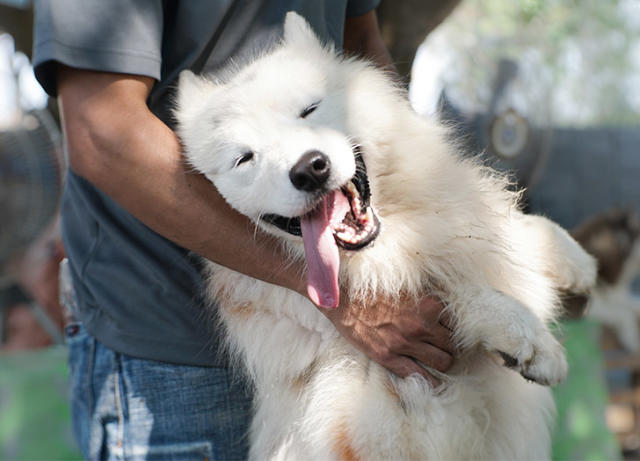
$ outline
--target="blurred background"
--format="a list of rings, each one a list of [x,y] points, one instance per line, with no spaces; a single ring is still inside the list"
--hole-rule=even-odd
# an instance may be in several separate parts
[[[599,282],[584,312],[582,300],[566,298],[566,314],[556,329],[568,349],[570,378],[554,391],[560,415],[554,433],[553,459],[597,460],[640,459],[640,157],[640,1],[629,0],[382,0],[378,13],[384,38],[400,73],[410,80],[410,98],[417,112],[441,118],[451,129],[451,135],[472,155],[477,155],[496,168],[511,172],[518,187],[525,188],[525,205],[529,212],[545,214],[567,228],[600,261]],[[58,299],[58,264],[64,256],[57,217],[64,165],[57,109],[36,83],[30,63],[33,17],[31,0],[0,0],[0,459],[75,459],[80,457],[72,441],[66,388],[67,374],[63,341],[64,315]]]

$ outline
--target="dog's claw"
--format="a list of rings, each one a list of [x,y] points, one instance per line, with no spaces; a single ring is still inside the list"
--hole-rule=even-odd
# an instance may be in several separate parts
[[[508,368],[518,372],[527,382],[534,383],[545,386],[553,386],[559,383],[566,377],[567,369],[567,364],[561,349],[554,351],[553,347],[548,350],[538,350],[533,347],[531,356],[523,360],[517,358],[513,355],[502,351],[497,351],[500,356],[503,360],[503,365]]]
[[[513,370],[518,371],[525,380],[530,383],[535,383],[543,385],[547,385],[548,384],[545,379],[541,379],[538,377],[532,375],[525,371],[527,367],[523,367],[518,360],[518,359],[502,351],[498,351],[498,353],[504,361],[503,365],[508,368]]]
[[[518,360],[514,357],[504,352],[500,351],[498,351],[498,352],[504,361],[504,366],[508,368],[513,369],[517,368],[519,365]]]

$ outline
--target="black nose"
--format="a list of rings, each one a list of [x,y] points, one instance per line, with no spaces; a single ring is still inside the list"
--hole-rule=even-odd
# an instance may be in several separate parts
[[[331,166],[329,158],[321,152],[316,150],[312,150],[305,153],[291,169],[289,173],[290,180],[296,189],[309,192],[318,190],[324,186],[329,178]]]

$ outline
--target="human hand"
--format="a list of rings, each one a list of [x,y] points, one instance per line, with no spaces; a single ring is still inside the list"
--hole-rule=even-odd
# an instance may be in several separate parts
[[[344,337],[373,360],[402,378],[418,372],[436,388],[441,381],[428,372],[421,364],[425,365],[443,374],[452,366],[454,358],[454,347],[450,325],[451,321],[444,310],[444,304],[434,296],[425,296],[417,300],[404,295],[397,300],[381,297],[363,302],[351,302],[343,293],[341,305],[335,309],[320,309]]]

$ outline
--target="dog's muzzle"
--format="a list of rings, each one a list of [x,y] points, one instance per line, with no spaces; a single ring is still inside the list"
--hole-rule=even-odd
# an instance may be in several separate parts
[[[359,250],[371,244],[379,234],[380,224],[378,217],[370,205],[371,193],[366,166],[359,148],[354,148],[354,155],[356,166],[356,173],[349,182],[340,189],[349,202],[350,210],[341,222],[332,226],[333,234],[337,244],[341,247],[348,250]],[[266,214],[262,216],[262,220],[269,223],[290,234],[298,236],[302,235],[300,217],[286,217],[274,214]]]

